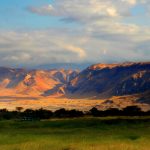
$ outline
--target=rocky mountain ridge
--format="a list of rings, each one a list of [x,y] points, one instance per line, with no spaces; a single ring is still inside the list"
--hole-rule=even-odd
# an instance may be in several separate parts
[[[114,96],[130,95],[144,92],[150,90],[150,65],[149,61],[144,63],[130,63],[110,64],[99,64],[93,65],[89,67],[83,71],[75,78],[71,81],[67,88],[69,96],[83,97],[104,98],[108,98]]]
[[[121,96],[139,94],[146,93],[146,102],[149,101],[147,98],[150,94],[150,62],[145,62],[133,63],[129,63],[107,64],[95,64],[80,72],[78,71],[60,69],[42,70],[35,70],[17,69],[2,67],[0,67],[0,95],[13,95],[17,94],[33,96],[40,96],[47,97],[54,96],[72,99],[104,99],[109,98],[115,96]]]

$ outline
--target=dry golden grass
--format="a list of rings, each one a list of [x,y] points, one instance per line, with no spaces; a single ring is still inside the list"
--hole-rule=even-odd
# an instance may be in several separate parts
[[[95,99],[97,100],[89,99],[74,99],[62,98],[58,96],[45,97],[41,96],[33,95],[29,95],[13,94],[8,92],[8,95],[6,96],[3,94],[0,95],[0,109],[3,108],[11,109],[11,110],[16,108],[17,107],[23,107],[24,109],[29,108],[35,109],[36,108],[41,108],[41,107],[46,109],[55,110],[61,108],[73,109],[77,109],[86,111],[91,109],[92,107],[96,107],[100,109],[104,109],[108,108],[113,107],[123,108],[130,105],[135,105],[135,104],[142,107],[144,110],[148,110],[150,109],[150,105],[144,104],[140,104],[135,102],[136,98],[137,100],[137,95],[131,96],[124,96],[118,97],[120,96],[110,98],[109,100],[110,100],[114,103],[108,104],[103,103],[108,99]]]

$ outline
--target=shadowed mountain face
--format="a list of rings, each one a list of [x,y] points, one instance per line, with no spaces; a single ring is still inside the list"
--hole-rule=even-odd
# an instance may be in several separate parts
[[[14,69],[10,68],[0,67],[0,88],[13,88],[19,84],[19,82],[21,82],[25,77],[27,73],[27,71],[23,69]]]
[[[85,70],[80,73],[75,79],[73,79],[67,87],[67,91],[68,95],[69,96],[73,98],[85,98],[90,97],[95,99],[96,98],[106,98],[114,96],[130,95],[133,94],[142,93],[148,91],[150,91],[150,63],[124,63],[120,64],[97,64],[89,67]]]
[[[79,73],[78,71],[66,70],[61,69],[57,70],[56,69],[52,70],[34,70],[16,69],[0,67],[0,95],[5,96],[19,94],[33,96],[42,96],[46,97],[50,96],[54,96],[74,98],[87,98],[94,99],[109,98],[113,96],[120,96],[137,94],[146,93],[146,95],[150,95],[150,63],[149,62],[145,63],[133,63],[111,64],[98,64],[91,66],[84,70]],[[143,98],[146,102],[150,100],[145,99],[142,94]],[[143,100],[139,99],[139,103]]]

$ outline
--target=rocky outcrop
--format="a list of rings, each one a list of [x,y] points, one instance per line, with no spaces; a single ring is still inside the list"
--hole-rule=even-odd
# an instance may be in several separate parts
[[[76,97],[85,98],[89,97],[98,98],[105,98],[115,96],[129,95],[132,94],[141,93],[150,90],[150,63],[148,62],[146,63],[130,63],[110,64],[99,64],[93,65],[89,67],[85,70],[80,73],[75,79],[73,79],[67,87],[67,90],[68,96],[78,98]]]

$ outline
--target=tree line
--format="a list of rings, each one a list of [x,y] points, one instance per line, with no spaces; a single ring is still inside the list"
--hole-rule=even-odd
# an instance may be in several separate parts
[[[112,108],[105,110],[99,110],[96,108],[95,107],[90,110],[86,112],[81,111],[73,109],[74,110],[67,110],[63,108],[55,111],[53,112],[50,110],[42,109],[44,108],[33,110],[35,109],[29,109],[23,110],[23,108],[21,107],[17,107],[16,110],[12,111],[10,111],[6,109],[0,109],[0,120],[2,120],[6,119],[7,120],[12,119],[27,120],[25,121],[36,120],[46,119],[55,118],[71,118],[78,117],[91,116],[98,117],[115,116],[150,116],[150,111],[145,112],[141,110],[142,109],[137,106],[129,106],[121,110],[116,108]]]

